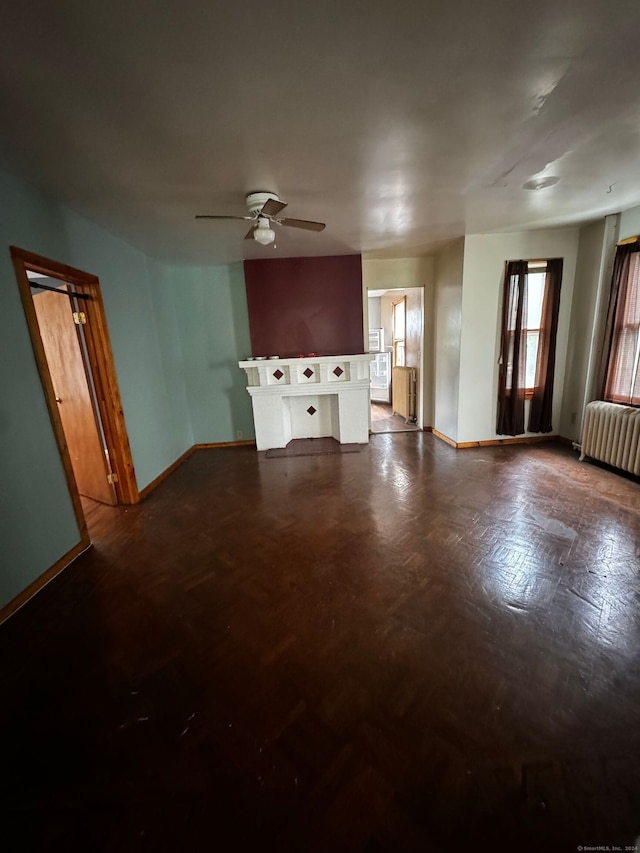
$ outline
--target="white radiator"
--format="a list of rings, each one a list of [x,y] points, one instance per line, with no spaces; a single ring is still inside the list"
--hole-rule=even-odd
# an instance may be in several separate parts
[[[640,409],[608,402],[598,401],[587,404],[581,446],[581,461],[587,456],[636,475],[640,475]]]
[[[399,414],[407,420],[415,419],[416,415],[415,411],[416,395],[416,369],[408,367],[394,367],[392,370],[392,406],[394,414]]]

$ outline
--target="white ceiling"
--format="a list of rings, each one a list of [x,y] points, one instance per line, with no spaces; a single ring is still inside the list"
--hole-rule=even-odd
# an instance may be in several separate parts
[[[384,257],[419,255],[459,235],[583,222],[640,203],[640,4],[635,0],[493,0],[435,3],[418,0],[323,0],[317,3],[286,0],[132,2],[128,0],[7,0],[0,9],[0,161],[117,235],[148,252],[175,262],[226,262],[243,258],[367,252]],[[290,204],[283,215],[327,222],[322,234],[279,228],[276,249],[244,239],[247,223],[194,221],[194,213],[245,214],[244,194],[261,189],[274,191]],[[521,186],[537,175],[561,178],[554,187],[531,192]]]

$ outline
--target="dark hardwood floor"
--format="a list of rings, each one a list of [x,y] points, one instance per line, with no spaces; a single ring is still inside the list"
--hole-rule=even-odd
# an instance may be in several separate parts
[[[141,504],[125,508],[87,505],[94,546],[0,628],[2,848],[8,851],[382,851],[569,851],[601,845],[631,845],[640,832],[640,488],[637,482],[585,462],[564,446],[543,445],[455,450],[427,433],[376,435],[361,453],[267,460],[248,447],[198,451]]]

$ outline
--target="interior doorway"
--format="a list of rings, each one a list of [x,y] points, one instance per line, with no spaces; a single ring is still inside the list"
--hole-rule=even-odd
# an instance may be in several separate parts
[[[65,282],[28,271],[29,280],[40,333],[73,471],[80,495],[110,505],[117,504],[113,474],[99,411],[91,367],[88,361],[84,326],[87,314],[82,310],[84,297],[72,290]]]
[[[140,500],[134,472],[98,277],[15,247],[11,247],[16,277],[48,408],[80,530],[87,530],[80,495],[109,504],[133,504]]]
[[[424,290],[421,286],[400,289],[368,290],[367,297],[369,336],[369,351],[375,354],[371,371],[371,432],[375,433],[420,431],[423,426],[423,386]]]

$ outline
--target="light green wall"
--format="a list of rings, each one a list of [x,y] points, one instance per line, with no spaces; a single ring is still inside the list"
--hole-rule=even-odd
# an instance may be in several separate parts
[[[170,365],[180,361],[180,351],[176,344],[175,330],[166,324],[166,311],[162,313],[163,293],[166,300],[166,289],[176,286],[175,275],[161,273],[163,264],[155,261],[150,269],[147,257],[137,249],[109,234],[76,213],[67,210],[64,214],[73,265],[99,276],[138,487],[142,489],[163,471],[192,444],[188,410],[182,412],[182,424],[177,425],[172,401],[181,396],[179,375]],[[157,322],[157,309],[161,310],[162,323]],[[152,282],[150,272],[156,273]]]
[[[236,363],[251,353],[251,349],[243,268],[241,263],[229,266],[209,267],[191,267],[182,270],[180,285],[174,289],[174,305],[182,343],[187,397],[195,443],[211,443],[235,440],[239,430],[246,439],[255,437],[250,398],[246,390],[246,376]]]
[[[175,460],[194,444],[191,417],[185,418],[185,413],[189,412],[187,396],[182,344],[176,315],[174,294],[180,291],[181,270],[170,267],[153,259],[148,259],[148,271],[158,337],[161,342],[160,353],[165,384],[163,397],[165,409],[168,413],[171,429],[167,434],[170,438],[169,444],[164,447],[164,452]]]
[[[8,247],[14,245],[53,257],[68,257],[68,246],[58,207],[12,178],[0,173],[0,605],[7,603],[78,542],[80,537],[50,421],[19,295]]]
[[[207,268],[169,266],[154,260],[16,178],[0,174],[0,607],[11,600],[79,542],[79,533],[44,398],[9,253],[10,244],[99,275],[138,486],[144,488],[195,443],[233,441],[239,429],[246,438],[254,436],[250,402],[237,361],[250,352],[248,319],[242,266]]]

